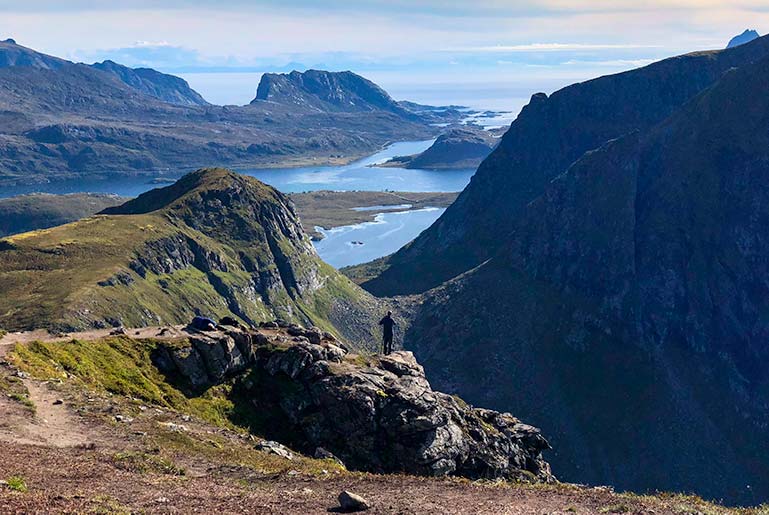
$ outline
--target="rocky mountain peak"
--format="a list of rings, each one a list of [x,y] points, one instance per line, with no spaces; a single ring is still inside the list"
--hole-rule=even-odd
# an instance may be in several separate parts
[[[252,103],[267,101],[304,106],[309,109],[328,111],[373,111],[382,110],[404,115],[411,114],[392,99],[383,89],[371,81],[350,71],[334,72],[319,70],[308,70],[304,72],[293,71],[287,74],[266,73],[262,76],[257,91],[256,97]]]
[[[69,61],[41,53],[26,47],[17,44],[14,39],[8,38],[0,43],[0,68],[15,67],[27,67],[46,70],[55,70],[71,63]]]
[[[184,79],[173,75],[165,74],[150,68],[132,68],[118,64],[110,60],[106,60],[100,63],[95,63],[91,67],[110,73],[126,84],[139,91],[169,103],[192,106],[208,104],[199,93],[192,89]]]
[[[727,48],[733,48],[750,42],[760,37],[759,33],[755,30],[751,29],[746,29],[744,32],[736,36],[729,41]]]
[[[224,192],[229,192],[229,206],[251,202],[267,198],[281,202],[288,202],[287,198],[274,189],[255,179],[221,168],[204,168],[187,174],[171,185],[146,192],[120,206],[105,210],[101,214],[141,214],[161,210],[179,210],[201,196],[220,195]]]

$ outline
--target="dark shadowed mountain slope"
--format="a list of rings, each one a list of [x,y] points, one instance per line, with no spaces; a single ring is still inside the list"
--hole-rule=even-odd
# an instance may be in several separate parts
[[[107,209],[101,214],[56,228],[12,236],[0,242],[0,326],[7,329],[56,328],[72,329],[115,325],[136,326],[185,323],[198,314],[216,317],[234,316],[250,324],[277,318],[317,326],[359,343],[374,341],[376,301],[320,260],[304,231],[288,198],[257,180],[220,169],[208,169],[188,174],[173,185],[144,194],[119,207]]]
[[[729,41],[727,48],[733,48],[750,42],[760,37],[757,31],[749,29],[747,29],[741,34],[736,36]]]
[[[424,291],[479,264],[494,254],[506,237],[515,219],[529,202],[541,194],[547,184],[587,151],[634,130],[644,130],[661,121],[698,93],[714,83],[729,69],[756,61],[769,53],[769,38],[765,37],[726,51],[701,52],[668,59],[643,68],[570,86],[551,95],[537,94],[523,110],[492,154],[482,163],[470,184],[437,222],[389,260],[389,268],[379,277],[364,285],[378,296]]]
[[[162,73],[150,68],[130,68],[108,60],[101,63],[94,63],[93,67],[112,74],[129,86],[148,95],[173,104],[188,105],[204,105],[208,104],[199,93],[193,90],[185,80],[175,76]]]
[[[613,485],[621,489],[687,491],[733,503],[756,504],[769,500],[769,495],[769,356],[769,95],[769,59],[727,73],[723,79],[652,130],[633,133],[589,153],[546,186],[544,193],[521,210],[502,248],[485,264],[429,293],[406,339],[437,387],[498,409],[512,409],[550,434],[556,452],[551,461],[563,479]]]
[[[429,148],[420,154],[409,156],[397,156],[381,166],[394,166],[412,169],[451,169],[476,168],[491,152],[500,141],[494,134],[479,127],[473,127],[466,126],[451,129],[439,136]]]

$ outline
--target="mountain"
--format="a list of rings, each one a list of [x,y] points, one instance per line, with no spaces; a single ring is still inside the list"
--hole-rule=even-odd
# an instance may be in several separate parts
[[[80,219],[121,203],[125,200],[118,196],[109,194],[78,193],[62,195],[38,194],[22,195],[9,198],[0,199],[0,237],[39,229],[43,229],[71,222]]]
[[[733,48],[750,42],[761,37],[756,30],[747,29],[741,34],[736,36],[729,41],[727,48]]]
[[[132,69],[110,61],[90,65],[95,69],[107,72],[113,75],[126,85],[148,95],[169,103],[184,105],[207,105],[206,101],[181,78],[159,72],[153,69],[143,68]],[[41,53],[17,44],[13,39],[8,39],[0,43],[0,68],[15,67],[26,67],[44,70],[56,70],[75,64],[69,61]]]
[[[373,342],[374,318],[379,310],[378,303],[318,258],[287,197],[254,179],[220,169],[205,169],[187,175],[171,186],[147,192],[122,205],[104,210],[103,214],[51,229],[17,235],[0,241],[0,327],[7,329],[53,328],[70,331],[78,328],[186,323],[197,313],[218,318],[231,315],[249,324],[276,318],[313,325],[341,335],[354,342]]]
[[[17,44],[15,40],[11,39],[0,41],[0,68],[17,66],[32,67],[36,68],[54,70],[71,63],[66,60],[40,53]]]
[[[332,72],[317,70],[308,70],[304,72],[293,71],[287,74],[265,73],[262,77],[258,86],[256,96],[252,103],[267,102],[295,105],[320,111],[342,111],[347,112],[370,111],[385,111],[404,116],[411,116],[410,112],[395,101],[381,88],[372,82],[350,71]]]
[[[417,155],[395,157],[380,166],[394,166],[412,169],[457,169],[476,168],[491,152],[499,141],[491,132],[478,128],[466,126],[451,129],[440,135],[428,149]]]
[[[462,114],[455,110],[421,115],[387,110],[353,111],[324,111],[308,106],[260,102],[245,106],[199,105],[199,97],[180,79],[146,70],[132,70],[106,62],[97,67],[55,60],[55,66],[0,66],[0,185],[12,185],[70,179],[133,175],[162,170],[188,171],[203,166],[273,167],[277,166],[339,164],[373,153],[389,142],[397,140],[428,139],[438,131],[432,124],[440,119],[447,123],[458,120]],[[7,55],[20,53],[45,63],[46,56],[8,42],[4,47]],[[185,105],[164,101],[175,99]]]
[[[542,93],[536,94],[513,123],[495,150],[481,165],[468,186],[452,206],[413,242],[390,258],[386,270],[378,277],[363,285],[379,296],[423,292],[476,266],[493,256],[503,243],[522,209],[544,192],[546,185],[586,152],[598,148],[606,142],[635,130],[645,130],[660,122],[732,69],[756,61],[769,53],[769,40],[765,37],[729,50],[694,53],[664,60],[642,68],[569,86],[548,96]]]
[[[91,65],[95,68],[113,74],[130,87],[166,102],[182,105],[208,105],[201,95],[192,89],[186,81],[176,76],[165,74],[149,68],[130,68],[108,60]]]
[[[635,490],[689,491],[735,504],[758,504],[769,498],[769,463],[760,458],[769,454],[769,317],[769,189],[765,188],[769,163],[769,96],[769,57],[730,71],[658,125],[617,138],[586,154],[544,187],[544,191],[522,208],[497,253],[482,265],[428,293],[406,338],[435,387],[496,409],[511,409],[547,432],[556,451],[550,462],[562,478]]]

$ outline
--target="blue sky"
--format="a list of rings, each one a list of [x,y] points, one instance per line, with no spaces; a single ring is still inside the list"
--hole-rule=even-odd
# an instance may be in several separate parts
[[[175,0],[67,0],[3,0],[0,9],[0,37],[13,37],[21,44],[74,60],[90,62],[109,58],[130,66],[148,66],[183,75],[207,97],[217,102],[244,103],[252,98],[259,72],[311,67],[354,70],[372,78],[399,96],[442,89],[444,95],[452,88],[525,98],[535,91],[550,91],[567,83],[635,67],[669,55],[724,46],[730,37],[748,27],[760,30],[769,24],[769,5],[766,1],[664,0],[631,1],[619,0],[545,0],[523,1],[481,0],[466,1],[400,0],[317,1]]]

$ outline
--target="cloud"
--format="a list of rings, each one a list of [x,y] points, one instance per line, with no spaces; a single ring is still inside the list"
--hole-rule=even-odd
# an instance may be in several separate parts
[[[593,44],[571,43],[532,43],[530,44],[484,46],[451,48],[443,50],[449,52],[488,53],[507,53],[530,52],[559,52],[582,51],[607,50],[651,49],[663,47],[659,45],[626,44]]]
[[[82,50],[75,51],[71,55],[77,60],[88,62],[94,61],[111,60],[127,66],[134,67],[175,68],[182,66],[188,66],[202,63],[203,59],[197,50],[173,45],[165,41],[154,42],[148,41],[138,41],[130,46],[108,49]]]
[[[594,61],[586,60],[571,60],[560,63],[565,66],[598,66],[616,68],[634,68],[646,66],[656,61],[656,59],[617,59],[613,60],[598,60]]]

